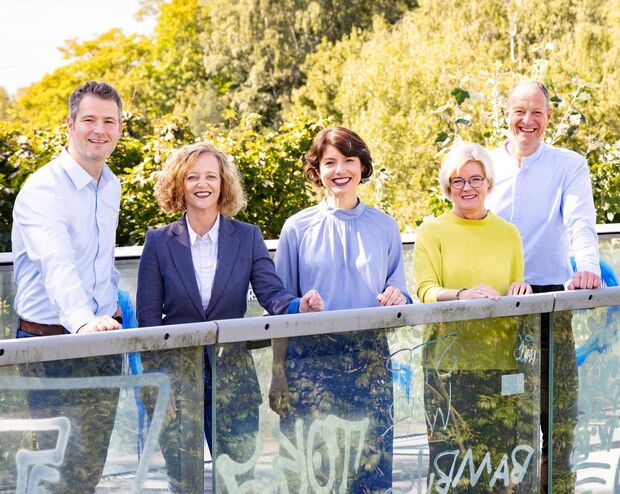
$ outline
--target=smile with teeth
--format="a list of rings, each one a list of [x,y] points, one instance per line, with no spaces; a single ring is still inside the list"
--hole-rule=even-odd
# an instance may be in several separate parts
[[[332,180],[332,181],[335,185],[342,186],[348,184],[351,180],[351,178],[349,177],[340,177]]]
[[[536,129],[535,128],[519,127],[519,130],[526,133],[532,133],[536,131]]]
[[[199,198],[207,198],[213,193],[209,191],[198,191],[194,193],[195,196]]]

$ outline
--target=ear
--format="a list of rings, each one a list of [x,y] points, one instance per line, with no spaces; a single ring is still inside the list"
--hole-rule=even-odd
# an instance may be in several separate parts
[[[73,131],[74,126],[74,122],[71,116],[67,116],[66,121],[67,127],[70,132]]]

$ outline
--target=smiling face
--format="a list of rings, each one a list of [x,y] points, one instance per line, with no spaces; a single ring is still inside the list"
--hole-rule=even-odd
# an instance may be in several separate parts
[[[78,110],[74,118],[68,117],[67,122],[69,137],[68,151],[75,160],[90,173],[95,169],[101,170],[106,160],[114,150],[121,134],[122,126],[120,119],[118,106],[114,100],[103,99],[91,94],[86,94],[79,103]]]
[[[189,215],[216,214],[219,210],[218,204],[221,188],[221,180],[219,164],[216,158],[212,154],[202,153],[198,158],[194,164],[186,172],[183,185],[185,204]]]
[[[357,204],[357,187],[361,180],[362,174],[362,167],[360,159],[354,156],[349,157],[345,156],[333,145],[328,145],[320,160],[319,173],[322,184],[325,188],[328,200],[333,207],[348,209],[354,208]]]
[[[469,219],[481,219],[485,217],[487,213],[484,204],[489,188],[489,181],[485,179],[479,188],[472,188],[470,181],[475,178],[485,178],[483,166],[478,161],[469,161],[459,170],[458,177],[466,181],[462,189],[458,190],[455,186],[450,186],[450,198],[453,203],[453,210],[454,214],[462,218]],[[457,174],[453,174],[451,180],[457,178]]]
[[[506,116],[509,126],[510,143],[520,157],[529,156],[535,152],[543,139],[545,131],[552,113],[548,107],[546,99],[541,89],[533,85],[524,84],[516,87],[511,94],[508,101],[508,108]]]

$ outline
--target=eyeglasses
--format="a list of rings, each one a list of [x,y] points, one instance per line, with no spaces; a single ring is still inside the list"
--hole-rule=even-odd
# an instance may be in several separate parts
[[[473,189],[479,189],[483,184],[487,177],[474,176],[467,180],[460,177],[451,178],[449,182],[452,188],[456,190],[460,190],[464,188],[467,182]]]

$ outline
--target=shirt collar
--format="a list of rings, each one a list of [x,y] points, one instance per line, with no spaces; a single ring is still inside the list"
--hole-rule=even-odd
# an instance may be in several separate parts
[[[218,214],[215,222],[213,226],[206,234],[201,237],[193,230],[186,216],[186,222],[190,241],[190,245],[194,246],[198,238],[206,239],[208,238],[213,244],[217,244],[219,236],[220,215]]]
[[[341,220],[346,220],[355,219],[361,216],[364,211],[365,206],[361,199],[358,196],[358,204],[354,208],[350,209],[340,209],[329,206],[326,199],[319,203],[319,208],[326,214],[332,215]]]
[[[521,162],[521,167],[526,167],[531,164],[537,161],[542,155],[547,145],[543,142],[540,142],[540,144],[535,152],[532,154],[523,158]],[[506,139],[503,146],[503,149],[506,154],[511,157],[514,162],[518,165],[517,160],[510,153],[508,148],[509,144],[509,139]]]
[[[71,156],[66,147],[63,148],[59,157],[61,165],[78,191],[91,183],[101,186],[108,182],[111,179],[112,173],[106,165],[104,165],[98,185],[96,180],[84,170],[84,168]]]

